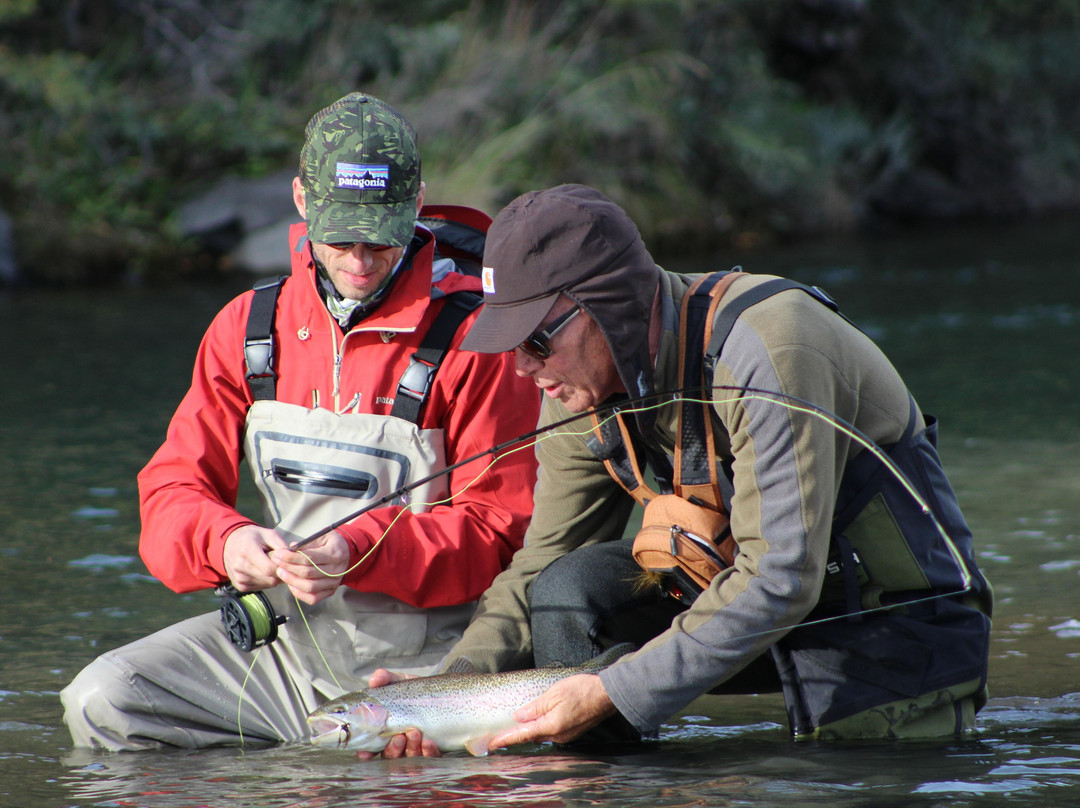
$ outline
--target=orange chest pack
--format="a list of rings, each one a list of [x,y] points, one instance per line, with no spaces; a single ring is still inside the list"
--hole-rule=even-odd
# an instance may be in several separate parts
[[[676,425],[676,444],[673,457],[640,448],[642,442],[632,432],[623,414],[617,411],[603,420],[593,413],[594,436],[589,444],[612,476],[644,509],[642,525],[634,540],[633,557],[653,581],[659,584],[669,595],[690,603],[720,571],[731,565],[739,548],[730,533],[726,502],[730,500],[730,486],[714,452],[713,422],[707,395],[693,396],[707,403],[690,402],[679,398]],[[682,369],[681,386],[685,389],[705,389],[712,381],[705,376],[704,352],[711,339],[716,308],[729,285],[743,273],[735,271],[706,275],[694,282],[683,298],[679,322],[679,365]],[[646,483],[644,467],[651,467],[659,492]]]

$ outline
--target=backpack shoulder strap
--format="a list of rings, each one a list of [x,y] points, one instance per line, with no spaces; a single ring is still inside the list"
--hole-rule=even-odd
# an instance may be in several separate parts
[[[428,396],[436,373],[447,353],[455,333],[465,318],[482,303],[480,296],[472,292],[455,292],[446,297],[445,302],[417,350],[410,358],[410,364],[399,379],[391,415],[418,424],[420,411]]]
[[[483,301],[479,295],[469,292],[455,292],[449,296],[400,380],[392,414],[416,423],[434,377],[460,324]],[[277,373],[274,367],[274,324],[280,288],[289,275],[279,275],[256,282],[247,323],[244,346],[246,377],[256,400],[272,400],[276,398]],[[435,236],[437,253],[452,259],[463,274],[479,275],[486,231],[490,221],[486,214],[460,206],[425,206],[419,219]]]
[[[712,425],[708,415],[708,405],[689,404],[680,398],[674,465],[668,463],[668,459],[647,455],[646,460],[651,465],[664,464],[664,468],[653,468],[660,488],[700,503],[704,500],[722,511],[718,474],[712,459]],[[679,353],[683,388],[696,389],[701,388],[704,336],[709,317],[727,286],[741,273],[724,271],[704,276],[693,283],[684,296],[680,313]],[[586,442],[595,457],[603,462],[609,474],[643,506],[662,493],[652,489],[645,479],[644,472],[632,435],[620,412],[616,411],[602,421],[592,413],[593,434]]]
[[[730,497],[730,483],[717,466],[709,393],[716,359],[738,316],[752,305],[787,289],[802,289],[839,314],[836,304],[819,288],[780,278],[768,281],[741,294],[725,306],[719,317],[715,314],[727,289],[743,273],[737,266],[734,270],[711,273],[696,280],[686,292],[680,312],[679,357],[682,370],[681,384],[686,391],[702,390],[701,403],[679,400],[673,483],[674,493],[684,499],[724,514]],[[592,414],[593,434],[586,442],[595,457],[604,463],[610,475],[640,503],[645,504],[659,494],[647,485],[632,438],[620,412],[616,411],[612,416],[603,420]]]
[[[476,293],[461,291],[449,294],[418,349],[410,358],[410,364],[399,380],[391,415],[418,424],[421,409],[429,394],[436,373],[447,353],[454,336],[464,319],[482,303],[482,297]],[[449,205],[425,205],[417,220],[434,234],[437,256],[453,259],[459,273],[480,276],[486,233],[491,221],[486,214],[468,207]]]
[[[276,382],[277,374],[274,368],[274,325],[277,302],[282,286],[288,275],[280,275],[255,282],[254,291],[247,321],[244,348],[246,378],[256,400],[273,400],[276,396]]]
[[[728,304],[711,325],[711,331],[705,351],[706,380],[711,384],[712,373],[723,346],[737,319],[746,309],[785,290],[792,289],[802,290],[843,317],[837,305],[830,296],[817,286],[809,286],[784,278],[773,278],[741,294]]]
[[[480,277],[487,229],[491,221],[489,217],[481,212],[464,206],[444,205],[425,205],[419,215],[418,222],[430,230],[435,238],[437,256],[451,259],[462,274]]]

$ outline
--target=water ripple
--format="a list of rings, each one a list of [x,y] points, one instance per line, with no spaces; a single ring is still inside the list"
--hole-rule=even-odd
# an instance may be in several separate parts
[[[115,568],[128,566],[135,561],[135,556],[102,554],[98,553],[81,558],[68,561],[68,566],[81,567],[96,570],[101,570],[107,568]]]

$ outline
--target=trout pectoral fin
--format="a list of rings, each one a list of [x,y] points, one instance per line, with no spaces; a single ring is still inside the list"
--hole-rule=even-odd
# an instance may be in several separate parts
[[[491,740],[498,733],[490,732],[473,738],[467,739],[464,744],[466,750],[471,754],[475,756],[485,756],[489,754],[489,744]]]

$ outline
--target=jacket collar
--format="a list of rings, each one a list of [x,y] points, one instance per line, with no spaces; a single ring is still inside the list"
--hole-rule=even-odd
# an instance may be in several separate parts
[[[416,227],[414,238],[422,239],[422,245],[414,252],[411,267],[403,268],[385,300],[350,331],[413,332],[418,328],[431,299],[432,265],[434,250],[434,238],[426,228]],[[295,223],[290,228],[292,275],[302,282],[311,305],[320,310],[323,315],[330,316],[317,288],[316,271],[305,223]]]

